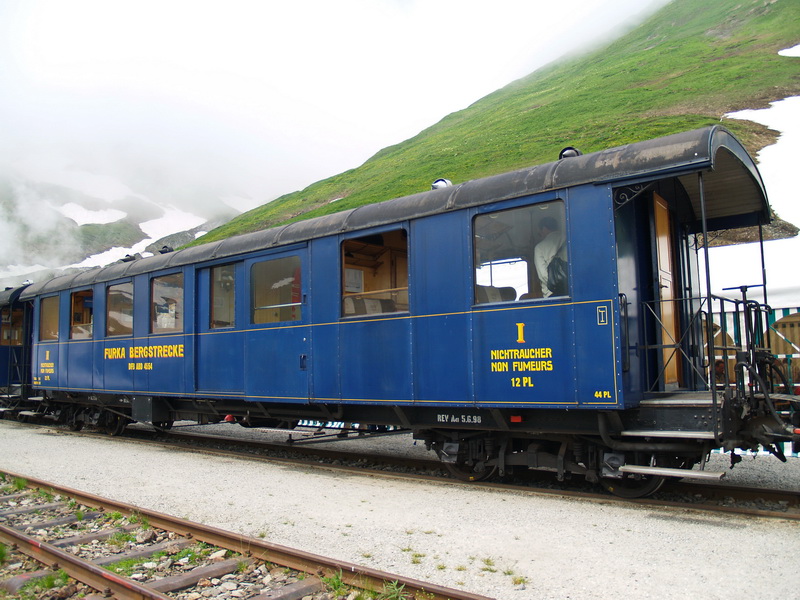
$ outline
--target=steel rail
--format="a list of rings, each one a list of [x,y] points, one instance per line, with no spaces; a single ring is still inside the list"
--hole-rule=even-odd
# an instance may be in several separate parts
[[[669,507],[682,507],[711,512],[731,512],[745,515],[800,520],[800,513],[714,505],[651,498],[627,499],[601,493],[534,487],[488,481],[466,483],[457,479],[432,475],[396,473],[362,467],[315,462],[310,463],[300,458],[264,456],[217,448],[204,448],[203,451],[224,456],[267,460],[284,464],[299,464],[350,473],[459,484],[489,489],[582,499],[586,500],[615,501],[622,503],[639,503]],[[361,459],[392,465],[422,469],[432,469],[444,466],[439,461],[423,459],[371,454],[367,455],[349,451],[324,448],[301,447],[273,442],[244,439],[198,433],[169,433],[173,448],[185,446],[198,449],[190,443],[215,443],[299,454],[303,456],[355,461]],[[700,494],[711,500],[727,497],[745,501],[762,500],[769,502],[785,502],[788,508],[797,508],[800,504],[800,492],[709,483],[704,481],[692,482],[669,479],[662,490],[692,495]],[[541,475],[548,477],[554,474],[542,471]],[[136,441],[145,441],[142,437]]]
[[[170,600],[170,597],[144,585],[116,574],[47,543],[38,540],[4,525],[0,525],[0,541],[13,547],[22,553],[48,566],[54,570],[63,570],[71,577],[107,595],[113,594],[121,600]]]
[[[259,460],[288,465],[300,465],[355,474],[467,486],[474,488],[568,498],[625,504],[644,504],[656,507],[691,509],[706,512],[722,512],[741,515],[794,520],[800,520],[800,513],[783,511],[665,500],[657,497],[628,499],[602,493],[509,484],[487,481],[465,483],[461,480],[448,477],[387,471],[369,468],[318,462],[310,462],[306,459],[268,456],[235,450],[204,447],[200,451],[213,455],[254,460]],[[179,433],[169,432],[166,439],[153,439],[138,435],[114,439],[128,442],[159,445],[167,448],[199,450],[191,444],[214,443],[283,452],[341,460],[354,460],[365,459],[400,466],[427,469],[442,465],[439,461],[383,455],[365,455],[354,452],[307,446],[301,446],[199,433]],[[759,488],[749,488],[722,484],[692,483],[675,480],[666,482],[663,491],[673,491],[694,496],[700,493],[710,501],[729,496],[737,500],[763,500],[767,502],[785,502],[788,508],[795,509],[800,505],[800,492]],[[69,432],[69,434],[108,439],[107,435],[88,432]],[[545,477],[553,474],[542,471]]]
[[[136,514],[145,517],[152,526],[174,532],[184,536],[287,567],[324,577],[340,576],[346,584],[382,592],[387,582],[404,588],[405,593],[435,600],[492,600],[487,596],[450,588],[342,561],[225,531],[218,528],[189,521],[158,512],[102,497],[86,492],[8,471],[2,471],[8,476],[25,480],[30,487],[56,492],[70,497],[87,506],[115,511],[128,515]],[[165,596],[155,595],[141,598],[165,598]],[[116,579],[124,579],[111,574]],[[32,539],[35,544],[42,543]]]

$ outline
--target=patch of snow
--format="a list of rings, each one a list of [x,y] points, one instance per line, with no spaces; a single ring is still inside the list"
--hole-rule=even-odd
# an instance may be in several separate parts
[[[164,215],[154,220],[143,222],[139,226],[148,237],[131,247],[114,247],[102,253],[91,256],[80,262],[67,267],[75,267],[82,268],[108,265],[123,258],[128,255],[143,254],[147,246],[166,236],[194,228],[205,222],[204,218],[170,207],[164,210]]]
[[[199,231],[195,233],[195,239],[197,239],[209,232],[206,231]]]
[[[758,167],[765,185],[771,206],[781,218],[800,227],[800,205],[797,201],[797,189],[794,180],[797,158],[800,154],[800,97],[791,97],[772,103],[768,109],[738,111],[725,116],[731,118],[751,120],[781,132],[776,143],[762,149],[756,156]],[[738,292],[723,288],[744,285],[760,285],[762,281],[760,254],[756,244],[743,244],[709,249],[709,259],[712,269],[712,293],[730,297],[740,297]],[[767,301],[775,308],[791,308],[800,307],[800,290],[795,270],[796,257],[800,255],[800,239],[794,238],[764,242],[766,273],[768,287]],[[780,56],[800,57],[800,45],[779,52]],[[748,297],[761,301],[763,292],[760,287],[748,292]]]
[[[800,44],[790,48],[789,48],[780,51],[777,53],[781,56],[792,57],[800,57]]]
[[[770,108],[757,110],[745,110],[725,115],[730,118],[754,121],[775,130],[780,131],[780,135],[776,143],[762,149],[757,155],[758,167],[767,188],[770,204],[780,217],[794,224],[800,224],[800,205],[797,201],[797,187],[793,175],[800,152],[800,95],[771,103]]]
[[[205,222],[204,218],[170,207],[164,209],[164,215],[156,219],[144,222],[139,225],[142,231],[147,235],[154,240],[199,226]]]
[[[59,207],[52,207],[57,211],[67,218],[71,219],[79,226],[87,224],[106,224],[118,221],[125,217],[127,213],[116,209],[90,210],[83,207],[75,203],[70,202]]]

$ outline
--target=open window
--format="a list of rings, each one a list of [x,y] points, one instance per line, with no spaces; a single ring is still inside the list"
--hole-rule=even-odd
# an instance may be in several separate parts
[[[83,290],[71,293],[70,332],[70,339],[92,339],[93,335],[93,290]]]
[[[154,277],[151,281],[151,331],[153,334],[183,332],[184,297],[183,280],[183,273],[175,273],[158,277]]]
[[[127,282],[108,286],[106,293],[106,336],[111,337],[115,336],[132,335],[133,331],[133,282]]]
[[[475,260],[475,276],[474,299],[475,304],[534,299],[568,295],[566,221],[563,201],[559,200],[480,215],[475,218],[473,234],[473,248]]]
[[[345,240],[342,245],[342,315],[346,317],[352,316],[382,314],[409,311],[408,290],[408,236],[404,228],[392,231]]]

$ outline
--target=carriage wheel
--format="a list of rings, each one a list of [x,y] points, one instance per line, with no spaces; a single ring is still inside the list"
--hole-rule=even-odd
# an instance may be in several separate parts
[[[76,432],[81,430],[84,425],[84,421],[82,417],[82,411],[74,408],[68,408],[70,409],[65,409],[66,413],[63,418],[69,430]]]
[[[470,482],[476,482],[483,481],[494,475],[497,469],[497,465],[488,466],[483,463],[478,463],[471,466],[464,463],[450,463],[443,463],[452,476],[460,480]]]
[[[609,492],[619,497],[631,499],[645,497],[658,491],[662,486],[665,481],[665,477],[649,475],[631,475],[620,479],[612,478],[601,478],[601,485]]]
[[[607,491],[619,497],[631,499],[645,497],[657,492],[666,481],[665,477],[656,475],[624,474],[622,478],[601,477],[600,483]],[[634,463],[644,466],[674,467],[676,463],[672,458],[661,455],[643,454],[637,454]]]
[[[112,436],[118,436],[122,434],[127,426],[128,420],[125,416],[112,413],[107,417],[104,428],[107,433]]]

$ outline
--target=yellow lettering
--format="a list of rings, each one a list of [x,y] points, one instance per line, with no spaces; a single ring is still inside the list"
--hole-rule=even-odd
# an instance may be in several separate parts
[[[517,328],[517,343],[523,344],[525,343],[524,334],[524,330],[525,324],[523,323],[518,323],[516,324]]]
[[[126,350],[124,347],[118,348],[104,348],[104,359],[111,359],[128,358],[133,359],[156,358],[184,358],[184,344],[172,344],[174,345],[132,346],[127,351],[128,356],[126,356]]]
[[[552,359],[552,349],[548,347],[543,348],[520,348],[504,349],[490,350],[490,356],[491,360],[520,360],[543,359]]]
[[[104,350],[104,359],[122,359],[126,358],[126,349],[123,347],[105,347]],[[133,348],[130,350],[133,351]]]
[[[553,371],[553,366],[552,361],[514,361],[512,364],[512,370],[517,372],[534,371]]]

